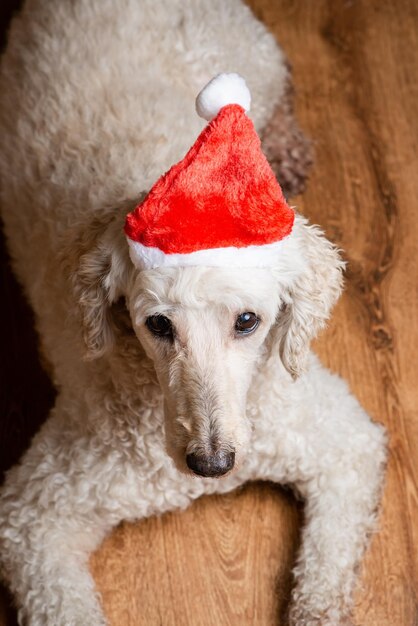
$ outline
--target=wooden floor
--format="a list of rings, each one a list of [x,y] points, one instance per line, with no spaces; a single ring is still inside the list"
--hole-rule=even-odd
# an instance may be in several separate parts
[[[342,247],[349,262],[346,290],[328,330],[315,345],[324,362],[351,382],[352,388],[373,417],[387,425],[392,439],[389,470],[379,534],[375,536],[364,564],[355,611],[355,626],[418,626],[418,259],[418,3],[414,0],[251,0],[252,8],[277,36],[293,65],[297,96],[298,117],[304,129],[315,141],[316,159],[307,193],[296,201],[300,211],[324,226],[329,236]],[[118,528],[92,560],[92,568],[112,626],[230,626],[277,624],[289,592],[289,571],[297,548],[302,513],[289,494],[272,485],[253,484],[230,496],[203,498],[187,511]],[[15,616],[2,602],[0,626],[15,624]],[[21,432],[35,427],[25,423],[17,432],[18,439]],[[51,393],[44,382],[43,399]]]

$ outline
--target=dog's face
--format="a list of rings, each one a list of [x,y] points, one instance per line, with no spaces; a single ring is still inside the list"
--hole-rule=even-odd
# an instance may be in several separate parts
[[[280,293],[273,272],[263,269],[242,270],[234,269],[190,267],[163,269],[139,272],[134,276],[127,300],[134,329],[147,354],[153,361],[164,395],[167,450],[179,469],[205,476],[219,476],[228,472],[245,456],[250,436],[250,424],[246,417],[246,396],[256,366],[265,351],[265,340],[276,318],[281,302]]]
[[[252,429],[246,415],[247,393],[258,364],[271,356],[280,359],[285,369],[295,378],[303,368],[310,341],[324,324],[341,290],[343,264],[336,250],[316,227],[309,226],[303,218],[297,216],[291,237],[272,268],[244,269],[199,267],[165,268],[143,271],[135,269],[128,256],[127,244],[117,220],[109,225],[93,247],[83,254],[73,281],[82,312],[85,339],[91,359],[112,350],[115,341],[109,312],[111,303],[124,295],[136,336],[153,363],[164,395],[167,452],[181,471],[211,477],[223,476],[244,461]]]

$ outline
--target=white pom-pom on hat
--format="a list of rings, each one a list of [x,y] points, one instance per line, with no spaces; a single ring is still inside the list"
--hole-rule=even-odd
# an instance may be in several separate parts
[[[213,78],[200,92],[196,99],[196,110],[199,116],[208,121],[214,119],[221,109],[225,106],[231,104],[237,104],[243,107],[245,111],[250,111],[251,95],[244,79],[238,73],[221,73]]]

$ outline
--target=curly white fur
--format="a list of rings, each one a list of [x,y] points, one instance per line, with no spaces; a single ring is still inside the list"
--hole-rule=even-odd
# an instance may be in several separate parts
[[[140,272],[131,263],[122,229],[124,215],[162,172],[185,153],[202,126],[193,110],[194,95],[216,71],[231,69],[245,75],[253,96],[252,118],[261,130],[282,96],[286,71],[283,58],[272,37],[239,0],[164,0],[76,0],[70,3],[30,0],[13,24],[1,71],[0,129],[3,139],[0,160],[3,216],[14,266],[35,311],[44,353],[50,362],[59,393],[54,410],[20,463],[9,472],[0,497],[1,572],[15,596],[21,624],[33,626],[100,626],[106,623],[87,565],[88,556],[121,519],[133,520],[185,506],[203,493],[226,492],[256,477],[291,484],[307,503],[302,545],[294,572],[296,581],[290,612],[291,624],[336,626],[348,615],[357,566],[374,523],[386,458],[384,430],[370,420],[342,380],[326,371],[309,351],[309,341],[324,324],[340,291],[342,264],[335,250],[318,229],[297,218],[293,249],[278,258],[276,268],[245,271],[232,268],[169,268]],[[193,477],[183,462],[186,452],[206,445],[213,423],[221,443],[236,448],[236,469],[220,480]],[[145,317],[160,312],[172,318],[178,336],[173,344],[155,341],[144,326]],[[231,335],[236,314],[247,310],[257,312],[262,321],[254,335],[237,339]]]

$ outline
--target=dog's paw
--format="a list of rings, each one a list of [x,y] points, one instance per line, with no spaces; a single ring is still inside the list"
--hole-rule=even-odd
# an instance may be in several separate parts
[[[289,626],[355,626],[351,618],[347,612],[341,611],[340,607],[331,607],[324,611],[320,610],[316,610],[314,606],[303,606],[297,603],[291,605],[288,615],[287,624]]]

